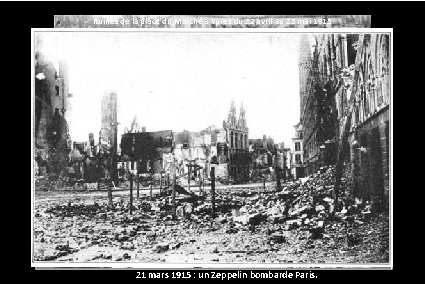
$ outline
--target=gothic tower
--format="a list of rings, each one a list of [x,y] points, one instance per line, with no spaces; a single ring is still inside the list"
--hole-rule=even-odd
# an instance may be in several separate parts
[[[300,95],[300,117],[302,117],[302,113],[306,99],[308,95],[308,79],[312,65],[312,59],[310,45],[308,38],[308,36],[303,34],[300,39],[299,65],[299,73]]]

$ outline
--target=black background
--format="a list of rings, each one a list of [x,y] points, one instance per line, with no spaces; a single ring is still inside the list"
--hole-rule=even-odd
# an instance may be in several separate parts
[[[415,235],[420,235],[421,222],[415,215],[412,195],[421,190],[422,186],[413,186],[408,178],[417,175],[409,170],[416,167],[410,162],[402,162],[399,157],[421,159],[417,151],[418,143],[412,143],[411,147],[412,155],[406,155],[405,148],[398,143],[405,138],[420,133],[420,129],[408,129],[420,123],[421,119],[414,116],[422,112],[412,110],[422,93],[421,79],[411,67],[421,65],[420,61],[423,57],[421,28],[424,24],[425,16],[420,14],[423,9],[422,3],[404,2],[254,2],[91,2],[77,2],[4,2],[0,3],[2,26],[2,67],[6,74],[2,76],[2,95],[4,135],[3,165],[7,166],[3,172],[3,192],[8,194],[2,197],[3,210],[2,219],[3,223],[2,235],[6,237],[2,251],[3,261],[3,271],[18,281],[45,282],[80,281],[101,283],[133,280],[144,281],[149,279],[136,279],[138,269],[133,270],[79,269],[36,270],[31,268],[30,235],[30,179],[29,157],[31,101],[30,91],[31,85],[29,78],[31,59],[30,55],[31,37],[31,28],[53,28],[53,15],[97,15],[128,15],[180,15],[337,15],[371,15],[372,28],[394,28],[393,54],[394,102],[392,106],[393,116],[393,183],[394,220],[393,249],[394,267],[393,271],[363,269],[339,270],[323,269],[313,271],[319,278],[310,281],[320,281],[343,283],[349,282],[396,281],[395,277],[400,276],[405,281],[420,275],[421,271],[414,271],[414,263],[420,264],[420,260],[416,260],[415,254],[420,256],[421,241],[417,242],[410,238]],[[407,223],[412,218],[419,222],[412,225]],[[26,183],[22,182],[25,168]],[[292,280],[281,278],[278,282]],[[306,281],[308,279],[291,279]],[[179,280],[167,278],[171,281]]]

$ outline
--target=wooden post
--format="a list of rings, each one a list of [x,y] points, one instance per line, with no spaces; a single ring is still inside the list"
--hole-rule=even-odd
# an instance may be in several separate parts
[[[112,193],[112,180],[110,180],[109,183],[108,189],[108,193],[109,207],[112,208],[113,208]]]
[[[161,197],[162,189],[162,171],[160,174],[160,184],[159,193]]]
[[[188,165],[188,192],[190,192],[190,181],[191,167],[192,166]]]
[[[137,182],[137,198],[139,198],[139,192],[140,178],[139,171],[137,171],[137,180],[136,178]]]
[[[281,185],[280,174],[280,170],[277,166],[275,169],[277,184],[277,188],[280,192],[281,189]]]
[[[212,211],[212,218],[215,218],[215,169],[213,166],[211,169],[211,193]]]
[[[199,175],[198,173],[199,181],[199,195],[202,196],[202,181],[200,175],[200,169],[199,171]]]
[[[152,196],[153,184],[154,180],[153,179],[152,174],[149,176],[151,176],[150,183],[150,197],[152,200]]]
[[[176,203],[175,199],[176,193],[175,189],[177,176],[176,177],[176,173],[174,176],[174,180],[172,190],[172,218],[175,219],[176,219]]]
[[[130,181],[130,215],[132,214],[133,202],[133,174],[131,171],[129,175]]]

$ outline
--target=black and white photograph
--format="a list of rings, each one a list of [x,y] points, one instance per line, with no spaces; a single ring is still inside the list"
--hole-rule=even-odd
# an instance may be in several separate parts
[[[32,266],[39,267],[300,267],[392,267],[392,29],[340,28],[313,29],[309,28],[155,28],[145,29],[123,28],[63,28],[56,18],[57,28],[32,28],[32,154],[31,229]]]

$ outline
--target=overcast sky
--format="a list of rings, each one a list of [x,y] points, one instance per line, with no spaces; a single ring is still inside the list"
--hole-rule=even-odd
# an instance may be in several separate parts
[[[287,148],[295,132],[293,127],[299,120],[298,34],[270,33],[207,33],[193,32],[183,33],[161,32],[86,32],[37,32],[42,38],[41,50],[57,66],[58,60],[66,60],[69,70],[69,91],[74,96],[69,100],[72,106],[69,123],[72,141],[87,141],[89,132],[93,132],[97,139],[101,124],[101,111],[100,100],[105,93],[113,91],[118,95],[119,138],[125,126],[129,127],[136,114],[140,126],[146,126],[148,131],[164,130],[169,129],[176,131],[186,130],[199,131],[211,125],[222,127],[222,123],[227,117],[232,99],[234,98],[238,116],[240,104],[243,102],[249,129],[249,138],[261,138],[264,134],[275,139],[275,143],[284,141]]]

